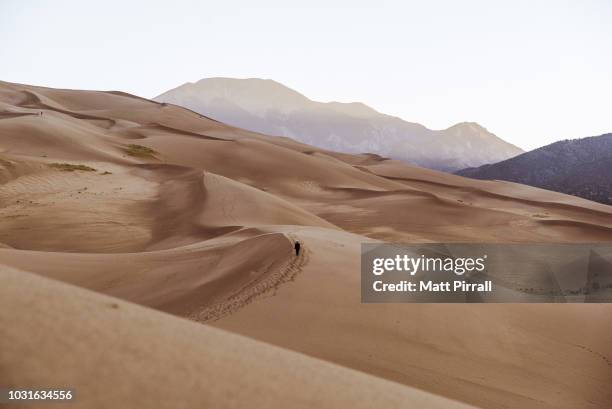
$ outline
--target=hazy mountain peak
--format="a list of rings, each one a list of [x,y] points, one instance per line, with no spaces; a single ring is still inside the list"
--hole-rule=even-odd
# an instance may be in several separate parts
[[[252,113],[258,116],[264,116],[269,110],[278,110],[285,113],[305,106],[311,101],[300,93],[274,80],[254,78],[241,79],[221,77],[204,78],[194,83],[187,83],[173,90],[172,95],[166,92],[155,99],[163,100],[194,109],[192,105],[204,102],[209,104],[214,100],[225,99],[241,109]]]
[[[504,141],[474,122],[461,122],[445,130],[434,131],[418,124],[405,121],[399,118],[381,113],[361,102],[317,102],[274,80],[254,78],[241,79],[220,77],[202,79],[193,84],[188,83],[156,97],[156,101],[174,103],[235,126],[267,134],[285,136],[316,146],[348,153],[368,152],[441,170],[454,170],[500,161],[522,153],[522,150]]]
[[[250,78],[241,79],[226,77],[211,77],[200,79],[194,84],[199,87],[219,86],[234,90],[245,89],[257,89],[290,95],[303,99],[308,99],[298,92],[272,79]]]
[[[523,150],[516,146],[506,142],[493,133],[489,131],[481,125],[475,122],[460,122],[444,130],[455,137],[461,138],[468,137],[483,141],[498,140],[515,152],[514,156],[523,152]]]
[[[486,128],[479,124],[475,122],[469,122],[461,122],[457,123],[446,129],[447,131],[462,132],[484,132],[488,133],[489,132]]]

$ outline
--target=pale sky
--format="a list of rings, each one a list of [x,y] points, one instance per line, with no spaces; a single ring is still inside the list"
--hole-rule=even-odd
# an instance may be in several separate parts
[[[297,6],[281,0],[235,1],[122,1],[0,0],[0,80],[64,88],[119,90],[150,98],[185,82],[213,76],[272,78],[317,101],[361,101],[380,111],[436,129],[445,128],[459,121],[476,121],[506,140],[528,150],[561,139],[596,135],[612,131],[612,0],[558,0],[502,1],[484,0],[358,1],[308,0]]]

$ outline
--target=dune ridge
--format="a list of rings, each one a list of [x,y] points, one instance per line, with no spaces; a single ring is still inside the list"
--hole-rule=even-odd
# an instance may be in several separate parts
[[[375,155],[351,155],[319,149],[286,138],[272,137],[228,126],[177,106],[158,103],[120,92],[61,90],[0,82],[0,121],[0,263],[3,270],[16,269],[71,284],[199,322],[372,375],[479,407],[518,407],[532,409],[609,408],[612,401],[608,386],[612,381],[612,330],[609,305],[369,305],[360,303],[360,244],[364,242],[431,242],[564,243],[612,242],[612,207],[553,192],[510,183],[473,180],[407,165]],[[305,251],[296,259],[291,244],[299,239]],[[12,366],[17,376],[33,376]],[[85,370],[75,363],[74,373]]]
[[[0,373],[3,386],[16,388],[40,384],[53,388],[72,388],[76,399],[66,405],[75,408],[209,407],[242,408],[246,406],[256,408],[283,407],[308,408],[364,408],[377,407],[400,408],[410,405],[414,407],[469,409],[466,405],[276,347],[174,317],[122,301],[19,271],[0,266],[0,274],[3,285],[0,289],[0,323],[4,329],[0,342]],[[40,407],[33,403],[17,407]],[[83,374],[96,377],[95,383]]]

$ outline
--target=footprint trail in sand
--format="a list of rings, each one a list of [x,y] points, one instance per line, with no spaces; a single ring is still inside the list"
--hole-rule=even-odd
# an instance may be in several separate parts
[[[257,299],[269,295],[275,295],[281,285],[295,280],[309,260],[310,251],[301,239],[302,248],[299,255],[294,257],[283,255],[289,259],[280,267],[274,270],[269,268],[261,275],[229,296],[226,300],[222,301],[204,309],[188,314],[188,318],[199,322],[214,321],[218,320],[242,308]],[[293,234],[286,234],[290,244],[293,245],[298,238]]]

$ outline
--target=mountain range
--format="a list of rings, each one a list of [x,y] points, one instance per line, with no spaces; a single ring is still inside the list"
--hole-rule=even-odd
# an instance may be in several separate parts
[[[362,103],[316,102],[276,81],[260,79],[206,78],[194,83],[186,83],[155,97],[155,101],[176,104],[231,125],[270,135],[285,136],[314,146],[347,153],[373,153],[436,170],[453,171],[501,161],[523,153],[521,149],[504,141],[475,122],[462,122],[443,130],[431,130],[420,124],[406,121],[397,117],[381,113]]]
[[[479,179],[490,179],[510,181],[564,193],[607,204],[612,204],[612,133],[578,139],[560,141],[495,164],[461,170],[456,173],[459,175]]]

